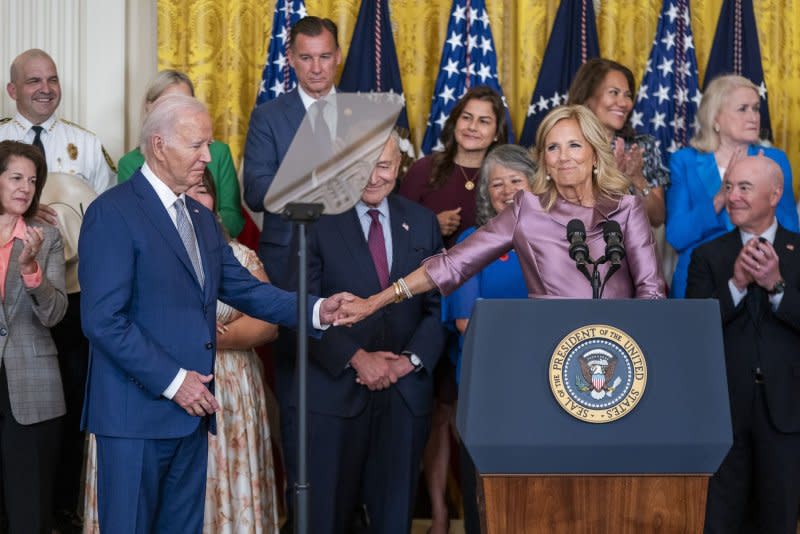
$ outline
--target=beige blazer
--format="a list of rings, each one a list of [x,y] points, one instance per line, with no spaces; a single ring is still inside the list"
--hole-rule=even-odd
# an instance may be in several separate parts
[[[49,330],[63,318],[67,308],[65,285],[63,241],[58,230],[53,226],[28,223],[43,228],[44,240],[36,259],[42,272],[42,283],[32,290],[24,287],[19,269],[18,259],[23,247],[23,242],[17,238],[13,243],[5,285],[5,298],[0,307],[0,361],[6,372],[12,414],[17,422],[24,425],[33,424],[65,414],[65,405],[56,347]]]

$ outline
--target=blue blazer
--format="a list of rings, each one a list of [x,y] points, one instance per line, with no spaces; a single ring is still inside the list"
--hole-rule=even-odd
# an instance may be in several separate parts
[[[666,239],[678,254],[678,260],[673,277],[670,292],[671,297],[683,298],[685,294],[688,268],[692,252],[697,246],[734,229],[725,208],[718,215],[713,208],[713,197],[719,191],[722,182],[713,153],[704,153],[688,146],[674,153],[670,159],[671,184],[666,193]],[[785,153],[776,148],[751,145],[748,149],[748,155],[753,156],[763,149],[764,155],[778,163],[784,175],[784,191],[776,210],[777,221],[785,228],[794,232],[798,232],[798,215],[793,193],[792,171]]]
[[[91,432],[105,436],[142,439],[176,438],[186,436],[196,429],[202,418],[189,415],[174,402],[161,396],[181,368],[209,375],[214,368],[217,298],[249,315],[291,327],[297,323],[296,296],[256,280],[236,259],[222,235],[214,214],[190,198],[185,200],[197,237],[205,275],[204,287],[200,286],[178,232],[155,191],[139,170],[130,180],[105,192],[90,205],[83,220],[79,242],[82,326],[91,346],[82,425]],[[317,299],[309,297],[309,311]],[[209,422],[213,431],[213,417]]]
[[[297,88],[255,108],[250,117],[244,153],[243,174],[244,198],[249,208],[259,213],[264,211],[263,200],[304,118],[306,111]],[[288,267],[290,246],[292,238],[292,226],[278,214],[265,212],[258,253],[273,284],[286,289],[290,276]]]
[[[433,371],[444,346],[446,334],[440,320],[440,298],[437,292],[429,292],[397,304],[388,306],[352,327],[333,327],[327,330],[319,341],[312,341],[309,346],[308,391],[313,392],[308,399],[309,411],[333,416],[350,417],[357,415],[366,407],[371,391],[355,382],[356,374],[347,364],[359,347],[369,352],[382,350],[397,353],[407,350],[416,354],[423,360],[424,370],[407,375],[392,386],[397,388],[414,417],[430,413],[433,396]],[[342,214],[322,217],[313,227],[309,235],[309,290],[321,295],[329,295],[342,291],[349,291],[360,297],[368,297],[381,289],[370,253],[355,208]],[[389,206],[393,256],[390,277],[390,283],[418,268],[422,260],[441,250],[443,245],[436,216],[428,209],[397,195],[389,195]]]

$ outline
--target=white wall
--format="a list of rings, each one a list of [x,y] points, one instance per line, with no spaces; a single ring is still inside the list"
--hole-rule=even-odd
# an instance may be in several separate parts
[[[61,117],[74,121],[97,134],[113,159],[117,159],[135,145],[138,133],[139,115],[144,87],[156,72],[157,52],[156,0],[1,0],[0,18],[4,30],[0,34],[0,79],[5,87],[9,79],[9,67],[14,57],[28,48],[41,48],[48,52],[57,64],[62,87],[62,101],[58,111]],[[13,102],[4,89],[0,112],[3,117],[13,116],[16,110]]]

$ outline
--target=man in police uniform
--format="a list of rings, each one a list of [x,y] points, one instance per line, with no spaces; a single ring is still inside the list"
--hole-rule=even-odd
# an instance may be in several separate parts
[[[61,97],[61,88],[55,63],[47,53],[37,48],[22,53],[12,61],[7,91],[16,104],[17,112],[14,117],[0,120],[0,140],[11,139],[33,144],[44,152],[49,173],[64,173],[83,180],[99,195],[116,182],[116,169],[96,136],[79,126],[56,116]],[[80,324],[79,286],[67,287],[69,294],[69,308],[64,320],[52,330],[59,352],[59,360],[67,407],[62,442],[62,452],[56,488],[55,505],[58,511],[57,523],[63,533],[71,530],[69,523],[76,519],[83,452],[83,434],[79,429],[88,358],[88,344],[83,336]],[[57,222],[56,211],[41,203],[36,217],[55,226]]]

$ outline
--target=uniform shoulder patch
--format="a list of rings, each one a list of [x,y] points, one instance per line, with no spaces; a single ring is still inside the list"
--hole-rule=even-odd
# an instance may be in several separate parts
[[[106,162],[109,166],[115,175],[119,172],[118,171],[115,164],[113,160],[109,155],[104,147],[101,144],[101,149]]]

